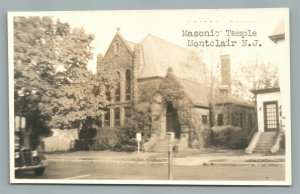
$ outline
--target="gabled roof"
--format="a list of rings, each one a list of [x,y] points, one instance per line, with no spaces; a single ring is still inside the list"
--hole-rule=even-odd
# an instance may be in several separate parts
[[[166,74],[168,68],[171,67],[174,73],[177,77],[202,82],[203,80],[203,74],[206,73],[206,68],[198,55],[190,50],[184,48],[149,34],[144,40],[140,42],[142,47],[142,51],[144,63],[140,70],[139,78],[156,77],[164,77]]]
[[[223,105],[232,104],[245,107],[253,108],[255,107],[254,104],[251,103],[243,99],[237,97],[230,94],[227,95],[217,94],[216,99],[215,98],[216,105]]]
[[[109,50],[109,48],[111,48],[113,43],[115,39],[119,38],[128,50],[128,51],[132,53],[134,50],[134,48],[135,44],[131,42],[124,39],[122,35],[121,35],[119,31],[115,34],[115,35],[108,48],[104,56],[104,58]]]
[[[183,88],[184,91],[190,99],[194,105],[204,107],[210,108],[209,92],[208,87],[204,85],[194,81],[192,81],[185,79],[179,78],[177,77],[176,79]]]

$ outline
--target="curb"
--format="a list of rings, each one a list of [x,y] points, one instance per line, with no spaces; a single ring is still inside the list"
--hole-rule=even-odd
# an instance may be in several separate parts
[[[145,159],[138,159],[126,160],[122,159],[116,160],[112,159],[112,160],[93,158],[48,158],[46,159],[50,162],[65,162],[84,163],[88,163],[109,164],[137,164],[150,165],[161,166],[169,164],[167,159],[155,159],[155,161],[153,161]],[[235,161],[230,161],[214,162],[206,161],[192,164],[188,164],[185,162],[176,162],[176,158],[174,161],[173,159],[173,166],[239,166],[256,167],[260,166],[261,167],[265,167],[284,166],[286,162],[278,161],[259,162]]]

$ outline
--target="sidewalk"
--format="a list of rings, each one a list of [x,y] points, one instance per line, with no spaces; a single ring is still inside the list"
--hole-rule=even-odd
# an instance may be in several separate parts
[[[168,161],[168,153],[139,153],[135,152],[131,153],[120,152],[100,151],[79,151],[77,152],[49,153],[45,153],[46,157],[49,162],[74,162],[97,163],[124,164],[136,164],[159,165],[167,165]],[[285,155],[274,155],[268,156],[258,155],[234,154],[226,153],[222,154],[218,153],[192,153],[180,154],[174,153],[173,156],[172,164],[176,166],[198,166],[205,165],[238,166],[281,166],[285,165]]]

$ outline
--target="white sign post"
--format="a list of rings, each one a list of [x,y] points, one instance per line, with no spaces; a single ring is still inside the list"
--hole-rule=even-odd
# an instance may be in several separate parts
[[[138,155],[140,151],[141,134],[142,133],[136,133],[136,137],[138,146]]]
[[[174,132],[168,132],[167,134],[169,138],[168,147],[168,180],[172,180],[173,179],[172,176],[172,159],[173,145],[175,136]]]

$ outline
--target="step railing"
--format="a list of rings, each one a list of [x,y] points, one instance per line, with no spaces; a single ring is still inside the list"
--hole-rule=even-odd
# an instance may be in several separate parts
[[[253,135],[253,136],[248,146],[245,150],[246,153],[248,154],[252,154],[260,138],[262,132],[258,131]]]
[[[279,128],[276,132],[276,135],[275,135],[273,144],[270,150],[272,152],[270,153],[275,153],[279,151],[280,147],[280,143],[282,134],[282,130],[280,129]]]

